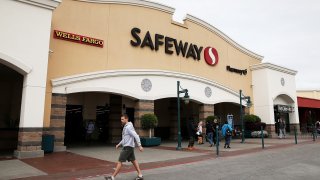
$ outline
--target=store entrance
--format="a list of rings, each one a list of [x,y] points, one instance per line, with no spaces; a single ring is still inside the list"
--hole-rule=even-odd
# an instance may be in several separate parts
[[[12,156],[15,149],[17,150],[19,125],[20,121],[21,103],[22,96],[23,82],[24,76],[20,74],[14,70],[0,63],[0,123],[0,156]]]
[[[161,137],[162,140],[176,140],[178,131],[177,124],[177,116],[178,112],[177,105],[177,99],[175,98],[166,98],[164,99],[160,99],[155,101],[154,104],[154,110],[155,114],[158,118],[158,127],[155,128],[155,136],[157,137]],[[180,117],[181,135],[183,140],[187,140],[189,137],[187,125],[189,119],[191,119],[197,124],[199,120],[199,110],[200,104],[194,101],[191,101],[187,104],[186,105],[182,99],[180,102]]]
[[[131,121],[134,126],[135,123],[135,118],[134,114],[135,110],[134,108],[126,108],[126,113],[128,116],[130,123]]]
[[[286,122],[285,123],[286,127],[285,128],[286,132],[290,132],[290,126],[289,113],[279,112],[275,111],[275,130],[278,135],[279,135],[279,120],[282,119]]]
[[[66,108],[65,130],[65,141],[64,141],[66,146],[77,143],[79,143],[85,140],[85,130],[83,118],[82,114],[83,112],[83,107],[80,105],[67,105]]]
[[[97,132],[96,132],[98,137],[96,137],[96,141],[97,140],[100,142],[106,142],[108,141],[109,127],[109,117],[110,107],[108,106],[97,106],[96,109],[96,124]]]
[[[96,119],[83,119],[83,113],[84,109],[82,105],[67,105],[66,115],[65,134],[65,142],[66,146],[79,145],[83,144],[88,145],[107,142],[108,139],[109,129],[108,121],[109,117],[109,106],[96,106]]]

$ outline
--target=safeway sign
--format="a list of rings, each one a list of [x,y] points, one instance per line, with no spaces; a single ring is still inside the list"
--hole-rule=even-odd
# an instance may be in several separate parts
[[[148,47],[153,51],[158,51],[160,46],[164,46],[164,50],[166,54],[170,54],[176,53],[179,57],[180,55],[186,58],[191,58],[195,60],[200,61],[201,60],[201,56],[203,49],[203,47],[198,45],[186,42],[181,41],[183,40],[178,41],[177,39],[166,36],[159,34],[155,34],[152,39],[152,37],[149,31],[148,30],[142,39],[140,36],[141,31],[140,29],[135,27],[131,29],[131,34],[133,38],[134,39],[130,40],[130,44],[135,47],[139,47],[140,46],[141,48]],[[215,66],[218,63],[219,59],[218,53],[216,49],[212,47],[206,47],[204,50],[203,56],[207,64],[211,66]]]

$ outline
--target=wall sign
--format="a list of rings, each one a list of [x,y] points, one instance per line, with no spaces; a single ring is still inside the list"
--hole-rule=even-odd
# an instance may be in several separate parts
[[[149,31],[147,31],[143,38],[138,34],[142,33],[140,29],[135,27],[136,28],[132,28],[131,33],[133,40],[130,40],[130,44],[135,47],[139,47],[140,46],[141,48],[148,47],[153,51],[158,51],[160,46],[164,46],[164,49],[165,53],[170,55],[174,53],[175,53],[179,56],[180,55],[186,58],[191,58],[198,61],[201,60],[201,55],[203,48],[202,46],[198,46],[198,45],[186,42],[180,41],[174,38],[166,36],[159,34],[155,34],[154,37],[151,36]],[[204,52],[204,56],[205,60],[208,65],[213,66],[217,64],[219,59],[217,50],[215,48],[211,47],[206,47]]]
[[[242,70],[230,67],[231,66],[226,66],[226,70],[232,72],[237,73],[241,75],[246,75],[247,73],[247,69]]]
[[[276,105],[276,111],[279,112],[289,113],[290,112],[294,112],[294,107],[293,106],[283,105]]]
[[[100,47],[103,48],[104,42],[103,40],[98,39],[90,37],[79,35],[71,33],[61,31],[57,30],[54,30],[53,35],[54,38],[58,39],[65,40],[78,43],[83,44],[94,46]]]

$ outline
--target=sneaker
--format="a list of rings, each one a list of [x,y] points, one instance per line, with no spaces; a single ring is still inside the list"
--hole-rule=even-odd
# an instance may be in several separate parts
[[[228,146],[226,147],[230,149],[232,147]]]
[[[113,180],[115,179],[111,176],[107,176],[106,178],[105,176],[105,180]]]
[[[142,177],[138,176],[134,179],[137,180],[143,180],[143,175]]]

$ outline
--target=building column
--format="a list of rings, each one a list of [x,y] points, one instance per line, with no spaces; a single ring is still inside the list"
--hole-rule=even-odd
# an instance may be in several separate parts
[[[205,119],[209,116],[214,116],[214,105],[212,104],[201,104],[199,107],[199,121],[201,121],[205,122]]]
[[[146,130],[142,129],[140,120],[143,115],[146,114],[150,114],[148,113],[154,114],[154,101],[152,100],[137,100],[135,103],[135,123],[134,125],[136,130],[139,135],[139,136],[144,137],[148,137],[149,135],[149,130]],[[152,136],[154,136],[154,131],[152,131]]]
[[[58,94],[54,93],[52,94],[51,107],[50,125],[50,129],[49,134],[53,135],[55,136],[54,145],[54,150],[55,152],[64,151],[66,150],[66,146],[64,146],[65,130],[65,123],[66,111],[67,95],[65,94]]]
[[[44,152],[41,148],[42,137],[43,121],[44,113],[45,91],[45,87],[42,83],[37,84],[33,81],[34,79],[29,74],[24,76],[24,83],[22,93],[20,120],[18,138],[18,143],[17,150],[14,151],[14,156],[18,158],[44,157]]]
[[[109,122],[109,142],[114,143],[119,143],[121,139],[122,129],[121,124],[120,117],[122,113],[122,96],[116,95],[110,95],[110,103]]]
[[[278,135],[276,132],[275,124],[266,124],[266,129],[265,129],[268,133],[270,138],[271,137],[277,137]]]
[[[17,150],[14,151],[14,156],[20,159],[25,158],[42,157],[44,156],[44,152],[41,148],[42,136],[42,128],[19,128],[18,139],[18,143]]]
[[[203,125],[204,125],[203,128],[203,133],[207,132],[206,131],[206,127],[205,126],[206,122],[205,121],[208,116],[214,116],[214,105],[210,104],[201,104],[199,107],[199,121],[203,121],[204,122]]]

